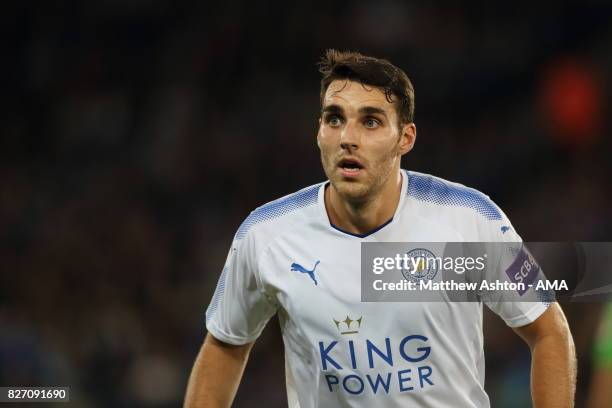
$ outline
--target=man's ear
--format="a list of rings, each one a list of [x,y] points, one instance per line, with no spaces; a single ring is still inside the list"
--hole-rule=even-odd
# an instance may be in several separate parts
[[[401,131],[399,146],[400,155],[403,155],[411,151],[414,145],[416,138],[416,127],[414,123],[409,123],[402,126]]]
[[[318,126],[316,139],[317,141],[317,145],[320,149],[320,131],[321,123],[321,119],[319,116],[318,122],[319,126]]]

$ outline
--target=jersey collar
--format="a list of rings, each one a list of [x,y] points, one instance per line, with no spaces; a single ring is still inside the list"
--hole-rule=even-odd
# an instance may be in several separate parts
[[[391,224],[399,218],[399,214],[404,205],[408,184],[408,174],[405,170],[400,169],[402,180],[399,202],[392,218],[365,234],[356,234],[345,231],[331,223],[325,207],[324,194],[326,187],[330,184],[329,180],[321,184],[318,194],[317,204],[319,208],[319,211],[326,226],[331,230],[338,234],[345,236],[353,237],[361,239],[371,236]]]

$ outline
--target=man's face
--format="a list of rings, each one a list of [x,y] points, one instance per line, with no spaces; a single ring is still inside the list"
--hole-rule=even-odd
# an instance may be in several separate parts
[[[324,170],[332,185],[344,199],[352,201],[366,201],[381,190],[390,177],[399,170],[401,156],[411,150],[416,136],[416,129],[412,123],[399,128],[395,105],[389,101],[381,89],[346,80],[335,80],[329,86],[324,97],[317,140],[321,153],[321,158]]]

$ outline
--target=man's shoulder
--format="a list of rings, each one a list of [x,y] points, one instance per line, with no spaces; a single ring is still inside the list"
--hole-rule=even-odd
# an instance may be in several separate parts
[[[500,209],[489,196],[476,189],[432,175],[428,174],[411,171],[406,171],[408,178],[408,183],[407,194],[409,197],[425,206],[431,206],[436,208],[436,210],[445,210],[449,212],[467,210],[487,220],[502,220],[504,216]]]
[[[318,201],[318,196],[320,188],[323,182],[321,182],[304,188],[296,192],[289,194],[267,203],[253,210],[250,214],[243,222],[238,229],[235,239],[239,240],[256,230],[268,230],[272,228],[278,233],[282,232],[285,228],[290,228],[296,219],[304,219],[305,216],[304,211],[308,211],[314,208]]]

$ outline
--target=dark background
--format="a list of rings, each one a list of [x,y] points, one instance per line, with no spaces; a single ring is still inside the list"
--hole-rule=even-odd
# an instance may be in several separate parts
[[[610,113],[612,50],[612,10],[605,1],[511,2],[352,2],[318,1],[306,3],[112,0],[101,2],[26,2],[2,5],[2,104],[0,109],[0,385],[70,385],[74,407],[171,407],[180,405],[191,366],[206,332],[203,319],[232,238],[241,221],[258,205],[324,179],[314,138],[317,131],[319,80],[316,64],[326,48],[352,49],[389,59],[406,71],[416,87],[416,148],[404,158],[403,167],[455,180],[485,192],[506,212],[525,241],[612,241],[612,221]],[[529,350],[497,317],[486,314],[487,387],[494,407],[529,406]],[[272,321],[254,348],[235,406],[286,406],[282,346],[277,322]],[[588,391],[592,363],[591,348],[600,305],[565,305],[579,352],[579,407]]]

